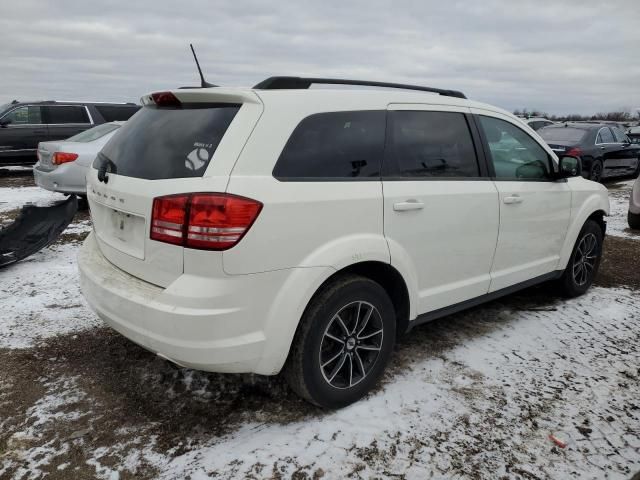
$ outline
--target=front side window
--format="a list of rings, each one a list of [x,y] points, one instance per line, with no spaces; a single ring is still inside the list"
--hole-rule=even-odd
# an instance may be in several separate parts
[[[281,180],[308,180],[329,179],[354,180],[379,179],[384,144],[385,126],[385,111],[347,111],[315,114],[303,119],[293,132],[286,144],[273,170],[274,177]]]
[[[479,119],[489,146],[491,160],[494,168],[495,178],[500,179],[525,180],[542,180],[550,178],[550,169],[549,156],[544,148],[525,132],[509,122],[497,118],[480,115]]]
[[[618,128],[612,128],[615,140],[618,143],[628,143],[628,141],[626,135]]]
[[[477,158],[468,124],[464,114],[453,112],[415,111],[389,111],[388,141],[385,151],[385,177],[432,178],[478,177],[480,173]]]
[[[605,127],[600,129],[599,134],[598,132],[596,143],[598,144],[615,143],[614,137],[613,136],[609,128]]]
[[[90,123],[86,108],[83,106],[45,106],[48,118],[47,123],[52,124],[83,124]]]
[[[9,122],[10,125],[33,125],[42,124],[41,109],[39,106],[23,106],[15,109],[2,118],[2,122]]]

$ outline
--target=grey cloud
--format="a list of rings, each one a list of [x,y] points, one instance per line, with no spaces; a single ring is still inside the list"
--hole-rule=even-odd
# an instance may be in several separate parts
[[[492,0],[391,2],[380,0],[341,2],[260,2],[256,0],[227,2],[198,0],[168,3],[150,0],[105,2],[25,0],[0,4],[0,103],[13,99],[56,99],[135,100],[148,91],[198,83],[187,43],[194,42],[209,81],[225,85],[249,85],[274,74],[339,76],[414,83],[464,90],[469,97],[511,109],[527,106],[555,113],[588,113],[625,107],[640,107],[638,50],[640,43],[640,8],[635,0],[620,0],[613,5],[594,1]]]

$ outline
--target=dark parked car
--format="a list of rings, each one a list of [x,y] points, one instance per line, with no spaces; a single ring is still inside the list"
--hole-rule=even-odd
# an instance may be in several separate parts
[[[630,140],[632,143],[640,145],[640,126],[635,126],[637,127],[630,127],[627,131],[627,136]]]
[[[595,181],[600,181],[604,178],[622,175],[638,175],[640,171],[640,145],[633,144],[623,131],[617,126],[593,123],[565,123],[545,127],[538,132],[559,157],[568,156],[580,158],[582,166],[582,173],[584,177]]]
[[[39,142],[66,139],[96,125],[113,121],[124,121],[130,118],[140,107],[132,103],[65,102],[55,101],[20,102],[14,101],[5,105],[0,105],[0,166],[17,165],[33,165],[37,160],[37,147]]]

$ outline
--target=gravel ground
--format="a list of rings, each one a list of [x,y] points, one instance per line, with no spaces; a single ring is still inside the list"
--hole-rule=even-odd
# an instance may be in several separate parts
[[[321,411],[297,399],[279,377],[211,374],[173,367],[101,325],[80,296],[74,262],[77,247],[90,228],[86,212],[80,212],[71,229],[55,244],[23,262],[2,271],[0,330],[0,479],[277,478],[436,478],[483,479],[594,478],[631,479],[640,469],[640,237],[627,230],[621,217],[631,181],[609,184],[614,209],[597,284],[587,295],[567,302],[557,296],[553,284],[536,287],[471,310],[416,328],[397,345],[393,362],[381,385],[361,402],[336,412]],[[44,204],[57,198],[32,188],[29,175],[0,177],[0,223],[10,221],[23,197]]]

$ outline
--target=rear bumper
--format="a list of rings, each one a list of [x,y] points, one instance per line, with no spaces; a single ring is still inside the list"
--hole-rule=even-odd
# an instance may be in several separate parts
[[[42,188],[52,191],[66,193],[72,193],[82,195],[86,195],[86,175],[88,167],[72,162],[71,163],[63,164],[52,170],[48,171],[44,169],[37,162],[33,170],[35,183]]]
[[[269,374],[277,373],[282,366],[299,317],[290,319],[288,328],[282,322],[269,326],[269,318],[282,318],[283,310],[274,311],[274,301],[294,269],[247,275],[228,276],[221,278],[206,278],[183,274],[165,289],[138,279],[115,267],[102,255],[92,233],[82,246],[78,258],[82,292],[92,308],[112,328],[141,346],[179,365],[206,371]]]

